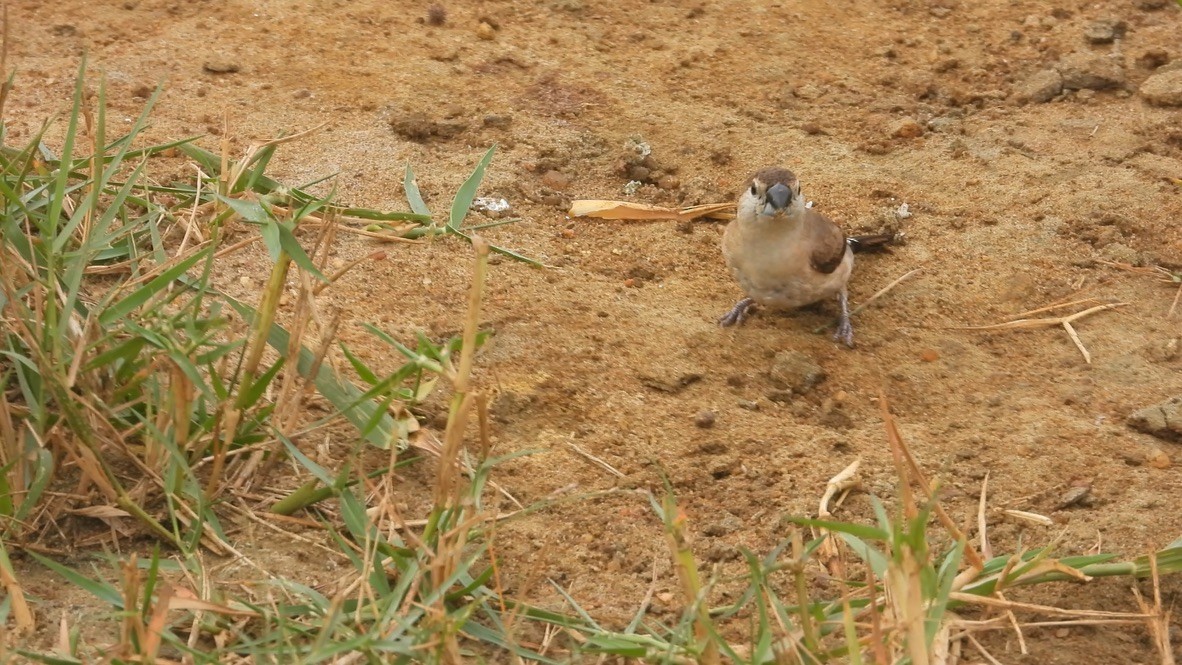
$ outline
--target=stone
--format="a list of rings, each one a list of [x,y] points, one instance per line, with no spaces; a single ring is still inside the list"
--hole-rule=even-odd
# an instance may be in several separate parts
[[[1157,404],[1136,411],[1130,415],[1127,422],[1132,428],[1150,435],[1166,440],[1182,442],[1182,393]]]
[[[1039,71],[1028,77],[1015,87],[1014,96],[1020,102],[1046,103],[1061,93],[1063,89],[1063,78],[1059,71],[1052,69]]]
[[[920,136],[924,133],[923,127],[914,119],[909,117],[905,117],[898,120],[891,124],[889,130],[890,137],[899,138],[916,138]]]
[[[697,427],[705,429],[713,426],[716,421],[716,416],[714,412],[709,410],[703,410],[696,415],[694,419],[694,423]]]
[[[562,191],[567,189],[570,185],[570,177],[556,170],[548,170],[542,176],[542,181],[544,185],[554,190]]]
[[[797,394],[805,394],[827,378],[827,373],[808,356],[798,351],[782,351],[776,354],[769,373],[772,381],[777,387],[783,390],[789,390]]]
[[[1182,69],[1174,69],[1174,70],[1156,73],[1152,75],[1141,84],[1139,91],[1142,97],[1151,104],[1159,106],[1182,106]]]
[[[219,61],[206,61],[202,66],[204,71],[208,73],[219,74],[228,74],[240,72],[240,65],[234,62],[218,60]]]
[[[476,31],[477,37],[482,40],[491,40],[495,39],[496,33],[495,29],[492,25],[485,21],[483,21],[478,24]]]
[[[1117,39],[1123,38],[1127,30],[1127,23],[1123,21],[1112,19],[1101,19],[1090,23],[1085,27],[1084,36],[1091,44],[1107,44],[1111,43]]]
[[[1084,52],[1076,52],[1063,57],[1058,64],[1057,68],[1062,77],[1064,88],[1070,90],[1086,89],[1099,90],[1121,87],[1126,81],[1125,72],[1119,60],[1106,56],[1099,56]]]

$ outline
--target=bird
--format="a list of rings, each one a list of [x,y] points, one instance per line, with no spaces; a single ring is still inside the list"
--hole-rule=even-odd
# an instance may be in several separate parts
[[[722,250],[726,263],[745,295],[718,323],[724,327],[741,324],[754,304],[781,310],[798,308],[834,297],[839,301],[840,317],[833,338],[853,349],[853,328],[850,321],[847,286],[853,267],[855,250],[876,248],[888,243],[893,236],[879,235],[848,238],[838,225],[806,205],[797,176],[790,170],[778,166],[761,169],[748,180],[738,201],[736,216],[725,229]]]

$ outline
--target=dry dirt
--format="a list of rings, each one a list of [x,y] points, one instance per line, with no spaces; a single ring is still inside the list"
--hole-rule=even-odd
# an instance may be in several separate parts
[[[1174,3],[1001,0],[873,3],[729,0],[444,2],[444,24],[429,24],[427,2],[333,1],[17,0],[8,3],[17,82],[8,111],[11,143],[28,138],[44,118],[67,107],[80,55],[107,77],[113,122],[124,127],[159,80],[167,85],[147,135],[155,141],[220,131],[228,113],[231,146],[328,123],[327,128],[280,151],[272,174],[293,184],[338,171],[338,199],[367,207],[406,209],[399,183],[409,160],[433,210],[446,211],[451,194],[490,144],[500,145],[481,193],[509,200],[521,222],[489,231],[487,238],[549,264],[543,271],[504,259],[493,266],[485,319],[497,334],[479,360],[481,379],[501,391],[494,409],[496,450],[542,449],[543,453],[506,465],[497,479],[522,500],[613,487],[657,487],[666,472],[693,523],[700,561],[740,573],[736,547],[766,552],[784,536],[781,515],[812,513],[828,478],[859,457],[866,489],[889,500],[895,481],[876,399],[885,392],[916,454],[948,487],[947,508],[967,524],[986,471],[992,507],[1018,507],[1052,517],[1053,528],[990,519],[997,551],[1058,541],[1061,554],[1105,550],[1133,557],[1182,536],[1182,446],[1127,429],[1128,413],[1182,392],[1181,311],[1166,317],[1176,289],[1098,260],[1182,267],[1182,138],[1178,109],[1149,106],[1136,91],[1154,67],[1182,57],[1179,7]],[[850,351],[811,330],[832,320],[832,304],[787,315],[760,313],[738,330],[720,330],[714,322],[740,295],[720,259],[718,225],[568,220],[563,211],[573,198],[625,198],[630,139],[649,145],[655,164],[632,200],[665,204],[728,201],[756,168],[779,163],[796,171],[815,206],[852,232],[905,231],[907,243],[888,254],[859,257],[851,287],[855,305],[909,269],[922,270],[855,320],[858,347]],[[553,579],[609,624],[626,619],[647,591],[654,557],[660,562],[656,614],[670,619],[664,593],[676,589],[658,523],[641,498],[619,495],[556,507],[502,529],[497,543],[508,585],[543,602],[558,603],[539,576]],[[471,266],[468,245],[449,240],[387,248],[389,257],[356,270],[325,301],[348,312],[342,338],[385,367],[396,361],[359,326],[367,320],[406,340],[418,329],[449,335],[460,328]],[[1012,634],[995,634],[986,644],[1006,663],[1158,662],[1142,627],[1027,632],[1031,655],[1021,656]],[[954,328],[1005,321],[1026,310],[1085,297],[1129,303],[1077,323],[1093,362],[1087,365],[1062,328],[983,334]],[[1091,55],[1118,78],[1111,89],[1068,91],[1045,103],[1021,104],[1016,91],[1031,74]],[[280,568],[299,558],[311,581],[334,580],[340,570],[317,570],[303,546],[248,524],[236,535],[245,555]],[[1127,581],[1045,587],[1024,597],[1075,607],[1133,610]],[[804,395],[786,395],[770,377],[777,353],[799,351],[827,376]],[[245,295],[261,286],[268,267],[262,251],[226,265],[225,283]],[[76,621],[83,605],[28,566],[28,579],[42,579],[48,640],[62,611]],[[411,517],[427,503],[428,465],[409,471],[403,497]],[[1117,43],[1089,43],[1093,22],[1109,18],[1126,24]],[[872,520],[867,493],[854,493],[838,517]],[[374,250],[369,240],[342,238],[337,257],[347,260]],[[1092,487],[1088,502],[1062,509],[1059,501],[1076,484]],[[572,451],[573,444],[622,472],[619,480]],[[193,173],[179,158],[161,180]],[[1167,604],[1182,601],[1182,584],[1167,583]],[[712,428],[695,423],[703,410],[715,414]],[[250,570],[229,565],[223,575],[249,577]],[[905,202],[914,215],[900,221],[893,212]]]

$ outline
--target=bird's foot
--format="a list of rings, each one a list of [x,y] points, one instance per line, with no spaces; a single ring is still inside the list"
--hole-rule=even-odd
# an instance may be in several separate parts
[[[842,316],[833,337],[834,341],[840,341],[850,348],[854,348],[853,328],[848,316]]]
[[[730,311],[718,320],[719,325],[723,327],[727,327],[740,324],[746,319],[750,309],[755,305],[754,300],[750,298],[744,298],[737,303]]]

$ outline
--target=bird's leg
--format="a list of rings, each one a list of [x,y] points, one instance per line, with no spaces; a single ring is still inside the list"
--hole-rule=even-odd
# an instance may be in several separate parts
[[[755,304],[753,298],[744,298],[736,303],[736,304],[727,314],[720,318],[718,322],[720,326],[727,327],[742,323],[745,319],[750,308]]]
[[[832,339],[841,341],[848,347],[853,348],[854,346],[852,325],[850,319],[847,290],[843,288],[838,295],[841,312],[837,329]]]

